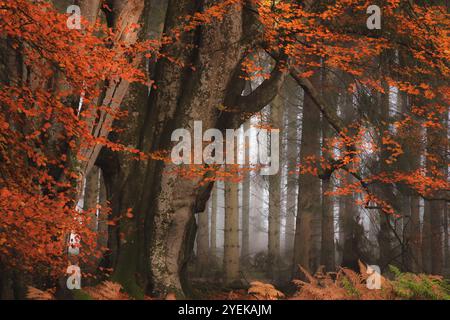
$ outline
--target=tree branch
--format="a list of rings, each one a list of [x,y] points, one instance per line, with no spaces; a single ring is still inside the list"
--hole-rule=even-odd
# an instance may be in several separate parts
[[[256,112],[260,110],[271,102],[275,98],[279,91],[286,77],[286,74],[280,66],[285,64],[284,59],[278,59],[277,63],[273,69],[269,78],[263,81],[261,85],[260,85],[248,95],[244,96],[240,96],[237,100],[235,107],[240,111],[247,112]]]
[[[314,102],[328,122],[339,135],[341,135],[341,131],[345,128],[343,121],[339,118],[337,114],[336,109],[332,108],[322,97],[313,85],[309,79],[299,76],[301,72],[296,68],[292,68],[290,74],[293,78],[302,88],[310,97]]]

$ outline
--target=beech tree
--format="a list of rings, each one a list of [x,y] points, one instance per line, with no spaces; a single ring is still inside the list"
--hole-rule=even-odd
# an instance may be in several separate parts
[[[448,16],[442,1],[378,1],[382,12],[382,29],[367,29],[367,7],[373,3],[363,0],[305,1],[228,0],[129,0],[77,0],[81,13],[80,28],[68,28],[70,1],[13,0],[0,2],[0,208],[0,241],[1,297],[22,297],[27,284],[57,283],[67,265],[67,236],[74,231],[82,237],[83,249],[78,261],[80,265],[100,264],[95,276],[119,283],[131,297],[176,295],[182,298],[191,293],[187,272],[197,233],[195,214],[204,211],[214,185],[223,180],[226,186],[224,266],[226,283],[239,279],[239,186],[244,171],[233,165],[174,164],[168,155],[177,142],[172,140],[173,131],[182,127],[194,137],[194,123],[201,121],[203,129],[237,129],[266,106],[279,104],[290,116],[293,112],[279,101],[285,81],[303,95],[300,148],[297,158],[295,148],[289,147],[289,168],[297,167],[299,189],[292,266],[297,271],[299,265],[312,273],[323,263],[331,270],[334,251],[331,196],[338,200],[343,239],[343,264],[355,268],[361,253],[367,220],[358,215],[362,212],[377,213],[379,221],[369,230],[378,232],[379,263],[383,268],[401,261],[408,269],[442,274],[444,259],[443,238],[448,252],[448,230],[443,230],[449,196],[448,167],[448,37]],[[260,202],[250,201],[249,186],[243,184],[245,223],[254,204],[262,208],[268,202],[270,223],[259,216],[262,225],[269,224],[269,256],[280,256],[280,176],[272,176],[268,199],[262,191]],[[247,223],[243,224],[244,254],[251,253]],[[403,111],[396,115],[392,97],[403,97]],[[288,177],[288,203],[293,203],[293,179]],[[293,124],[287,129],[289,138],[297,134]],[[252,77],[258,85],[245,88]],[[291,217],[285,229],[293,230]],[[425,204],[423,221],[419,206]],[[342,95],[347,97],[341,113]]]

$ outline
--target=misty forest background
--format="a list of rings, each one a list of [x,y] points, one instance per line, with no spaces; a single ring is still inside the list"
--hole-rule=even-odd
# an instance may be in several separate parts
[[[1,24],[0,53],[1,162],[0,199],[0,298],[182,298],[278,298],[289,297],[310,299],[417,298],[448,298],[450,269],[449,208],[448,9],[446,1],[307,1],[114,0],[42,1],[0,1]],[[204,130],[211,128],[240,130],[234,153],[246,160],[260,148],[269,148],[267,138],[256,147],[241,135],[250,127],[280,130],[280,171],[267,177],[245,163],[239,166],[177,166],[164,159],[175,143],[170,140],[172,131],[180,127],[193,131],[193,121],[202,121]],[[85,31],[66,30],[66,8],[73,3],[80,7]],[[365,285],[367,264],[380,266],[384,291],[368,290]],[[82,290],[67,290],[65,269],[69,263],[81,267]],[[367,29],[367,6],[377,3],[382,11],[382,29]],[[68,234],[76,229],[81,236],[80,256],[67,255]],[[110,29],[95,30],[95,22]]]

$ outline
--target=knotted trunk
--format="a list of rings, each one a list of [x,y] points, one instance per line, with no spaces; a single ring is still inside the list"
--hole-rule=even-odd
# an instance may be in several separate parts
[[[164,33],[168,34],[181,33],[178,40],[162,48],[162,56],[176,57],[177,63],[165,58],[161,58],[151,69],[155,86],[147,99],[147,91],[137,85],[133,85],[123,103],[128,111],[129,118],[118,126],[125,128],[126,136],[118,135],[117,139],[147,154],[159,151],[170,151],[174,145],[170,136],[175,129],[182,128],[193,134],[195,121],[201,121],[203,130],[210,128],[237,128],[242,122],[239,113],[222,113],[219,107],[224,105],[253,113],[271,101],[277,92],[283,77],[281,72],[277,72],[247,97],[240,97],[246,81],[239,77],[241,60],[249,44],[242,39],[254,39],[243,35],[243,31],[252,32],[251,27],[243,27],[244,13],[239,5],[227,5],[223,19],[191,31],[179,30],[179,17],[192,14],[198,9],[192,1],[180,1],[169,1],[165,18]],[[212,184],[200,186],[203,176],[190,179],[175,173],[180,167],[172,163],[149,159],[145,161],[135,161],[104,150],[97,162],[105,173],[105,182],[113,212],[112,218],[114,222],[109,231],[109,247],[111,252],[106,256],[105,263],[114,269],[113,278],[123,284],[126,290],[142,297],[142,289],[146,288],[153,295],[164,295],[172,291],[182,297],[188,290],[188,285],[185,278],[186,264],[192,251],[193,231],[192,223],[194,212],[203,212]],[[205,1],[204,9],[214,5],[215,1]],[[128,208],[132,208],[132,215],[124,215]]]
[[[239,5],[227,7],[227,12],[222,21],[198,29],[191,43],[199,48],[193,53],[191,61],[196,71],[189,68],[171,76],[176,78],[176,83],[182,78],[183,90],[178,90],[172,86],[159,86],[150,107],[165,110],[158,105],[168,103],[160,96],[166,94],[172,98],[170,107],[174,112],[171,119],[165,123],[161,140],[160,149],[169,150],[173,144],[170,140],[171,132],[178,128],[187,129],[193,137],[194,121],[202,121],[203,130],[216,127],[219,114],[219,106],[225,104],[225,99],[228,87],[243,54],[243,48],[231,45],[240,40],[242,35],[242,11]],[[172,163],[159,163],[153,177],[161,181],[150,183],[156,186],[153,190],[151,231],[149,252],[152,289],[154,294],[162,295],[171,292],[184,296],[180,279],[180,271],[184,261],[180,254],[183,250],[184,240],[188,235],[188,225],[195,212],[203,211],[207,198],[204,193],[209,192],[210,186],[198,187],[202,177],[189,180],[172,172],[178,167]],[[213,5],[214,1],[206,1],[205,8]],[[179,2],[173,6],[183,6]],[[166,69],[164,75],[170,74]]]

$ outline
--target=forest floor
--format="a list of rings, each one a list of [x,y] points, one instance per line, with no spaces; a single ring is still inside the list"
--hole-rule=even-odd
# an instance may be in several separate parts
[[[250,272],[242,273],[242,280],[230,285],[224,285],[222,279],[201,277],[191,278],[192,298],[202,300],[274,300],[283,299],[306,300],[443,300],[450,300],[450,279],[440,276],[422,274],[404,273],[391,266],[387,277],[380,276],[380,288],[372,288],[368,284],[370,277],[365,266],[360,264],[361,271],[357,272],[346,268],[340,268],[338,272],[328,273],[318,272],[313,275],[304,270],[303,280],[278,279],[274,281],[267,277],[265,272]]]
[[[297,286],[292,282],[290,278],[286,277],[275,279],[271,279],[266,272],[253,270],[248,270],[244,271],[241,271],[241,280],[229,284],[225,284],[220,274],[216,273],[216,277],[194,277],[190,278],[190,281],[192,289],[192,296],[194,299],[207,300],[233,300],[237,299],[252,300],[257,300],[259,296],[248,292],[257,287],[267,287],[268,291],[275,290],[277,291],[272,293],[276,296],[290,297],[294,296],[297,290]],[[286,268],[285,272],[278,273],[287,275],[291,273]]]
[[[224,283],[221,272],[217,270],[201,277],[192,275],[189,279],[190,289],[187,293],[188,299],[199,300],[352,300],[450,300],[450,279],[442,276],[402,272],[397,268],[393,266],[382,275],[378,274],[378,278],[373,282],[374,275],[368,272],[367,266],[360,262],[360,272],[345,268],[339,268],[337,272],[324,272],[320,269],[313,275],[303,269],[301,279],[281,279],[273,280],[264,272],[253,270],[241,271],[241,280],[228,284]],[[105,281],[94,286],[75,291],[72,299],[91,300],[128,300],[133,298],[125,292],[119,283]],[[60,299],[55,294],[55,288],[43,291],[33,287],[28,287],[27,299],[37,300]],[[163,297],[144,296],[146,300],[157,300],[161,299],[172,300],[177,299],[172,292]],[[276,274],[290,274],[288,270]]]

